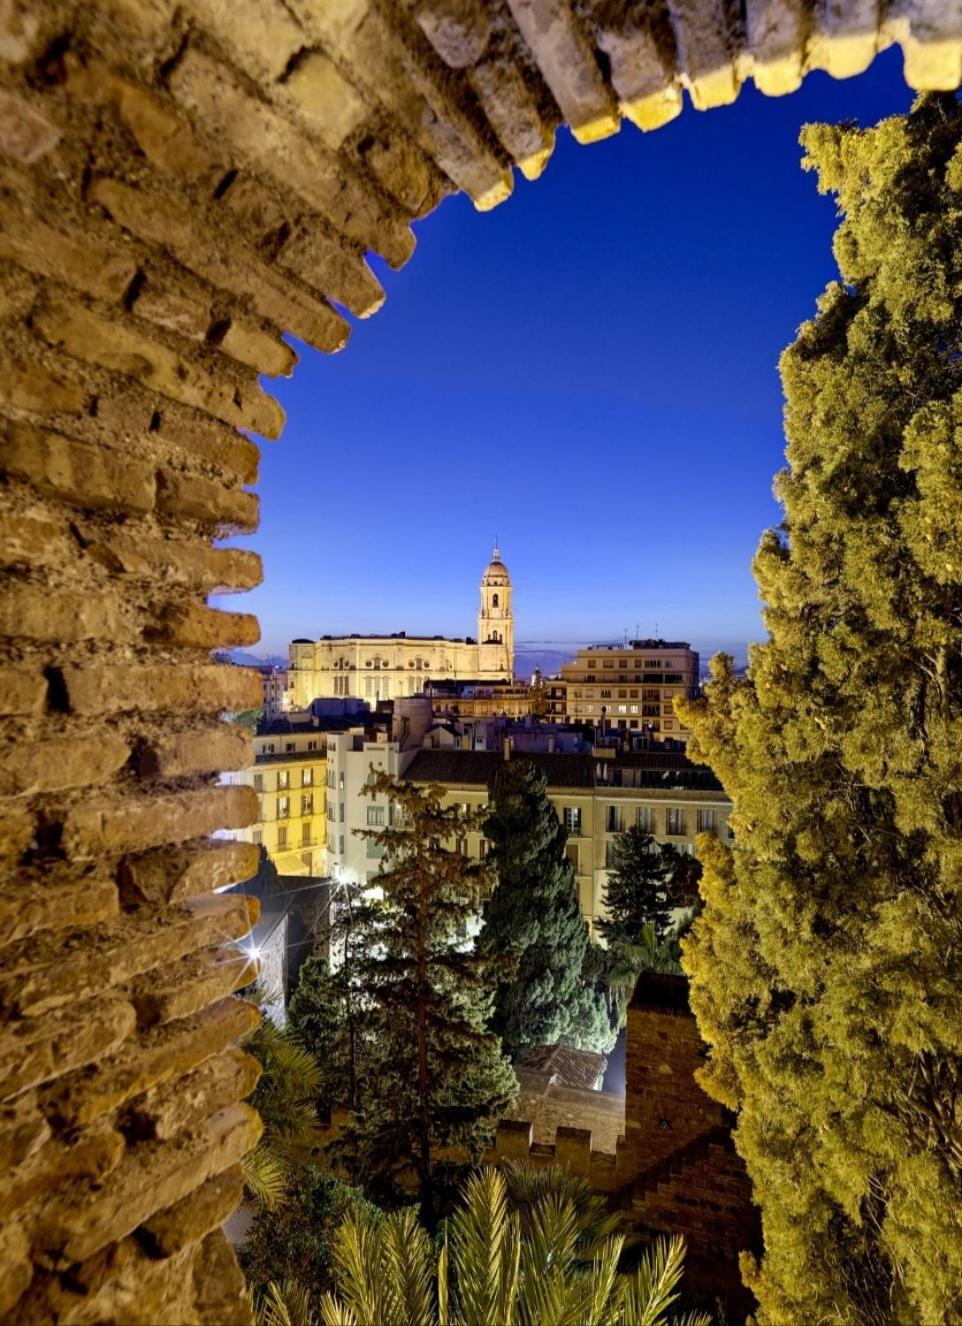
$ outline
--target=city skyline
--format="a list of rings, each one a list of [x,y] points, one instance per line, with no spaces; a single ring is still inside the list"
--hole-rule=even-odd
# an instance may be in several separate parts
[[[463,197],[449,198],[416,226],[419,247],[399,273],[372,259],[388,296],[376,319],[355,323],[347,349],[332,358],[304,348],[292,379],[264,382],[288,412],[284,439],[264,447],[260,485],[263,522],[251,545],[264,557],[265,583],[243,600],[262,622],[261,654],[284,654],[291,638],[351,632],[473,635],[473,591],[496,534],[515,578],[519,642],[621,639],[625,631],[693,640],[705,654],[724,647],[743,660],[746,641],[763,637],[750,566],[761,532],[780,518],[770,487],[784,453],[777,358],[836,271],[830,247],[836,208],[800,167],[799,126],[813,119],[873,121],[910,105],[897,54],[888,52],[858,79],[841,82],[814,73],[794,96],[774,101],[745,86],[737,103],[705,116],[688,107],[677,120],[648,136],[628,129],[586,151],[563,129],[545,175],[534,185],[518,179],[512,199],[483,216]]]

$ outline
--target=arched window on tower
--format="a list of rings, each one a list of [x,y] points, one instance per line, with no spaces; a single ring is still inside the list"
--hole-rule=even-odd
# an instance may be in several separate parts
[[[492,597],[492,607],[499,607],[499,596],[496,592]]]

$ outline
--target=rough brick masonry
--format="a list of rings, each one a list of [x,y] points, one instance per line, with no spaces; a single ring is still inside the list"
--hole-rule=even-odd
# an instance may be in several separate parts
[[[330,352],[345,345],[351,316],[373,314],[384,295],[365,257],[372,250],[399,268],[414,252],[411,223],[456,189],[487,209],[509,195],[515,164],[530,178],[543,170],[562,120],[584,143],[616,130],[622,116],[647,129],[679,112],[684,88],[701,109],[731,100],[748,76],[770,94],[791,91],[810,67],[852,75],[894,40],[904,47],[908,80],[918,87],[957,87],[962,56],[959,7],[939,0],[819,3],[809,0],[670,0],[654,5],[565,0],[2,0],[0,11],[0,537],[5,572],[0,669],[0,1151],[6,1171],[0,1215],[0,1318],[12,1322],[246,1323],[242,1281],[219,1226],[240,1192],[236,1166],[260,1126],[243,1100],[255,1080],[251,1061],[234,1047],[253,1015],[230,994],[250,974],[229,945],[252,921],[242,901],[210,898],[213,888],[252,873],[254,849],[209,841],[211,830],[249,823],[257,813],[253,793],[217,786],[217,771],[249,760],[245,739],[221,731],[221,712],[258,702],[258,679],[211,663],[210,648],[257,641],[252,617],[206,607],[211,590],[248,590],[261,575],[256,555],[213,548],[216,536],[257,527],[257,447],[244,433],[276,438],[284,419],[257,376],[289,373],[296,361],[285,331]]]

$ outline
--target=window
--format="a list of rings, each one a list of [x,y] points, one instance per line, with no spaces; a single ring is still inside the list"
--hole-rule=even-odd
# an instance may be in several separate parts
[[[343,771],[341,771],[338,776],[338,789],[343,791],[345,784],[345,776]]]
[[[345,820],[345,804],[342,800],[339,804],[339,812],[338,816],[339,822],[343,823]]]
[[[499,607],[499,596],[496,592],[492,597],[492,607]]]
[[[455,844],[457,853],[462,857],[466,857],[468,854],[468,843],[466,838],[462,837],[458,837]]]
[[[612,689],[602,689],[600,693],[602,699],[610,699],[612,696]]]
[[[660,710],[658,704],[642,704],[642,715],[648,717],[660,717]]]
[[[627,706],[624,704],[619,704],[617,707],[617,712],[620,714],[627,714]],[[620,726],[625,726],[625,724],[621,722]]]
[[[699,809],[697,812],[697,832],[704,833],[714,834],[716,830],[716,818],[714,809]]]
[[[648,833],[652,833],[654,829],[654,816],[652,807],[638,807],[636,822],[639,828],[643,831]]]
[[[488,840],[482,837],[479,843],[479,858],[483,860],[487,856],[489,848]]]
[[[605,869],[612,869],[615,863],[616,840],[612,839],[608,839],[605,843]]]
[[[634,699],[638,699],[638,690],[635,688],[629,690],[629,694],[630,698]]]
[[[666,834],[669,836],[683,836],[685,833],[685,821],[684,810],[677,808],[669,808],[666,813]]]
[[[607,809],[607,832],[620,832],[623,827],[622,807],[617,805],[609,805]]]
[[[253,778],[253,785],[255,792],[262,793],[264,789],[263,784],[263,774],[255,774]]]
[[[286,826],[280,826],[277,831],[277,846],[279,851],[286,850],[288,845],[287,839],[288,835]]]
[[[368,806],[366,814],[368,827],[380,827],[385,825],[385,807],[381,806]]]
[[[285,745],[285,752],[291,752],[295,751],[295,742],[286,742]]]
[[[610,659],[604,659],[603,662],[603,668],[608,669],[612,669],[614,666],[614,661]]]
[[[618,659],[618,669],[627,669],[627,659]]]
[[[313,770],[309,768],[302,771],[302,787],[313,786]]]
[[[301,796],[301,816],[309,816],[313,815],[313,796],[309,794]]]
[[[278,790],[286,790],[289,786],[289,771],[279,771],[277,778],[277,786]]]
[[[618,699],[623,699],[627,697],[627,693],[626,689],[619,689],[618,694]]]
[[[567,843],[565,847],[566,857],[571,863],[576,874],[580,872],[580,844],[576,843]]]
[[[580,836],[582,828],[582,812],[580,807],[575,807],[565,806],[563,813],[563,818],[564,826],[569,833],[576,836]]]
[[[252,833],[252,842],[256,845],[260,846],[263,842],[263,831],[259,829],[255,829]]]
[[[275,749],[274,744],[266,744],[264,747],[264,753],[269,754],[273,754]]]
[[[307,741],[307,750],[312,751],[316,751],[318,747],[317,746],[317,742],[313,740]]]
[[[307,822],[302,825],[302,846],[309,846],[311,843],[311,827]]]
[[[657,659],[646,659],[644,662],[644,669],[658,669],[661,665],[661,661]]]
[[[278,797],[277,802],[277,817],[279,820],[288,818],[290,813],[290,801],[288,797]]]
[[[340,855],[343,855],[345,850],[345,839],[343,835],[340,835],[338,840],[339,844],[338,850]]]

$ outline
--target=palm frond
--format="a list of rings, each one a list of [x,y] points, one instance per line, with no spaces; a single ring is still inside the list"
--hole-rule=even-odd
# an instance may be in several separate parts
[[[427,1233],[419,1223],[414,1208],[408,1208],[392,1215],[384,1224],[380,1242],[382,1275],[391,1295],[391,1317],[405,1326],[433,1326],[433,1249]]]
[[[252,1197],[264,1205],[267,1210],[276,1210],[282,1203],[289,1183],[289,1171],[287,1163],[271,1144],[270,1140],[262,1136],[257,1145],[244,1156],[242,1163],[245,1186]]]
[[[677,1298],[677,1290],[683,1271],[685,1244],[681,1237],[675,1237],[668,1241],[660,1238],[652,1249],[645,1253],[637,1270],[630,1280],[625,1302],[624,1326],[665,1326],[667,1310]]]
[[[304,1286],[294,1280],[286,1280],[279,1285],[275,1282],[270,1282],[257,1308],[257,1326],[319,1326],[318,1318],[311,1309],[308,1293]]]
[[[520,1260],[520,1238],[518,1217],[509,1212],[505,1179],[494,1167],[482,1170],[469,1178],[463,1189],[463,1205],[451,1221],[451,1256],[457,1284],[457,1305],[459,1326],[498,1326],[512,1319],[517,1295]]]

